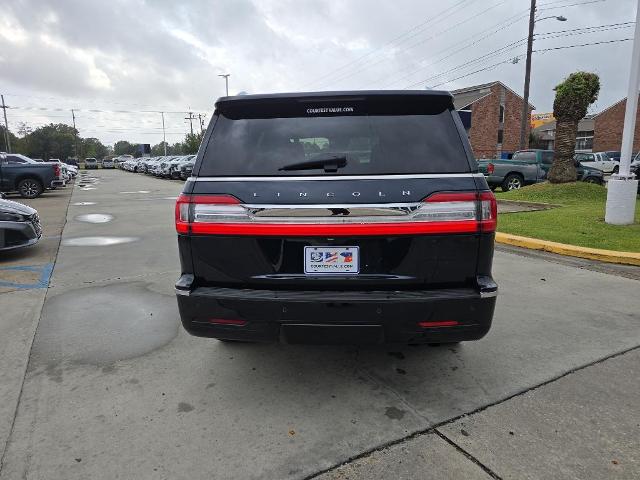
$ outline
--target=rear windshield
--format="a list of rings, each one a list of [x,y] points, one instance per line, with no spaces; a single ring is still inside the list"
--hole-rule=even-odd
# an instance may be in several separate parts
[[[404,174],[435,173],[464,173],[470,171],[469,161],[450,109],[433,114],[407,115],[368,115],[230,119],[220,114],[205,153],[199,175],[205,176],[331,175]],[[296,164],[322,162],[328,159],[339,159],[344,165],[334,172],[326,172],[324,167],[281,170]]]
[[[536,161],[536,153],[534,152],[517,152],[512,155],[512,160],[521,161]]]

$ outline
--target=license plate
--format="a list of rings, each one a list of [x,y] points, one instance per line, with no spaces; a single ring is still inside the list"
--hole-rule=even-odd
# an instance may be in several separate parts
[[[304,247],[304,268],[305,274],[355,274],[359,273],[359,247],[348,247],[337,246],[333,247]]]

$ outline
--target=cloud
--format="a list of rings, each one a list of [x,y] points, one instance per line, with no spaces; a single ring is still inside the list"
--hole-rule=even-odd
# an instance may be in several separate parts
[[[505,63],[472,75],[467,74],[524,53],[523,44],[477,60],[481,56],[526,37],[528,2],[465,0],[371,2],[367,0],[193,0],[189,2],[129,0],[4,0],[0,28],[0,85],[14,106],[77,109],[81,129],[110,143],[120,138],[155,143],[161,140],[156,114],[139,112],[148,110],[212,112],[214,100],[224,93],[224,82],[217,74],[230,73],[230,92],[246,91],[250,93],[286,91],[423,87],[441,84],[439,88],[452,89],[499,79],[518,92],[522,90],[524,63]],[[601,74],[602,92],[596,108],[603,108],[625,96],[631,45],[627,42],[534,54],[531,99],[541,112],[551,110],[554,86],[574,70],[589,70]],[[535,26],[538,33],[633,21],[634,0],[608,0],[574,7],[561,7],[575,2],[557,2],[548,6],[559,7],[539,14],[567,16],[568,22],[542,21]],[[632,37],[632,27],[594,33],[535,40],[535,49]],[[189,128],[183,113],[167,114],[169,141],[177,141]],[[29,121],[30,110],[11,110],[16,121]],[[32,118],[34,123],[42,121],[42,111]],[[114,110],[128,110],[133,113],[109,113]],[[51,110],[51,121],[56,121],[55,110]]]

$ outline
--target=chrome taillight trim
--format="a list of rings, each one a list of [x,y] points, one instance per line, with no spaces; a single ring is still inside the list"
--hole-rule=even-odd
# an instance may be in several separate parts
[[[450,201],[452,202],[377,204],[305,205],[266,205],[244,204],[223,205],[207,204],[191,204],[193,223],[213,223],[217,222],[232,223],[284,223],[307,224],[321,223],[326,224],[357,224],[415,222],[476,221],[478,212],[476,201]]]

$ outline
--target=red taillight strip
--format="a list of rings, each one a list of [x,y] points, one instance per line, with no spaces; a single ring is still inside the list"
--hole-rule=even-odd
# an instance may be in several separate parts
[[[444,234],[451,233],[463,233],[494,232],[497,224],[497,207],[495,197],[492,192],[444,192],[432,194],[423,201],[428,203],[447,202],[478,202],[479,214],[489,216],[478,220],[414,221],[387,223],[375,223],[329,224],[315,223],[307,224],[242,222],[190,222],[192,204],[225,205],[241,205],[240,200],[230,195],[196,195],[192,196],[181,194],[177,200],[175,210],[176,232],[183,234],[268,236],[376,236]]]
[[[275,224],[211,223],[191,223],[191,233],[196,234],[229,235],[282,236],[384,236],[422,234],[469,233],[475,233],[479,230],[477,221],[441,222],[382,223],[354,224]]]

